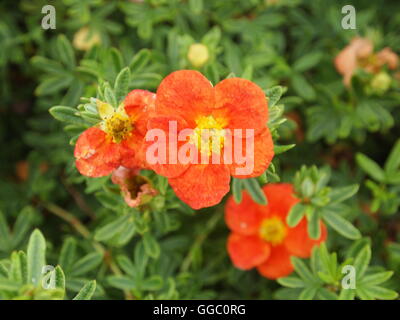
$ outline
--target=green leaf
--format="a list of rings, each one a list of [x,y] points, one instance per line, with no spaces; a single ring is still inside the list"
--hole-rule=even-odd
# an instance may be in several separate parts
[[[361,234],[359,230],[356,228],[348,221],[342,217],[336,212],[333,212],[327,209],[323,209],[322,214],[323,220],[328,224],[335,230],[340,234],[349,239],[355,240],[361,238]]]
[[[298,72],[303,72],[313,67],[318,64],[322,57],[322,52],[318,51],[316,52],[312,52],[305,55],[298,59],[293,65],[293,69]]]
[[[106,102],[115,108],[117,108],[118,107],[117,100],[114,90],[112,90],[108,83],[105,87],[104,92],[104,97]]]
[[[271,88],[264,91],[268,99],[268,107],[271,108],[276,105],[276,104],[280,99],[284,91],[282,86],[275,86]]]
[[[338,295],[335,293],[325,288],[319,288],[317,293],[319,297],[323,300],[336,300],[338,299]]]
[[[315,279],[313,275],[310,271],[305,263],[299,258],[292,256],[291,259],[291,261],[297,274],[307,283],[315,283],[316,280]]]
[[[59,35],[57,39],[57,44],[58,56],[61,62],[71,69],[75,67],[75,58],[73,49],[70,42],[65,35]]]
[[[103,255],[100,253],[94,252],[88,254],[76,262],[73,267],[71,274],[72,275],[76,277],[84,274],[94,269],[101,264],[101,263],[103,259]]]
[[[48,77],[43,81],[39,84],[39,85],[35,90],[35,94],[39,96],[48,95],[50,95],[67,88],[73,83],[74,79],[70,74],[62,74],[64,75],[60,75]]]
[[[20,286],[21,285],[17,282],[11,280],[5,279],[0,279],[0,292],[1,290],[10,291],[15,291],[19,290]]]
[[[13,252],[11,256],[11,263],[10,276],[10,280],[20,283],[22,283],[22,274],[21,263],[19,255],[17,252]]]
[[[95,240],[100,241],[105,241],[110,239],[113,237],[124,228],[130,216],[130,215],[127,214],[120,217],[100,228],[95,232],[95,237],[94,235]]]
[[[114,89],[116,98],[118,103],[127,95],[130,82],[130,70],[127,66],[126,68],[122,69],[118,75],[115,81]]]
[[[385,174],[384,172],[377,163],[368,157],[363,154],[359,153],[357,153],[356,157],[356,161],[361,168],[368,174],[377,181],[382,182],[385,180]]]
[[[61,267],[57,265],[53,272],[55,273],[55,288],[65,290],[65,276],[63,271]]]
[[[34,211],[32,207],[28,206],[24,208],[23,208],[20,213],[19,213],[13,229],[12,244],[14,248],[18,246],[25,238],[31,226],[32,222],[32,218],[34,214]]]
[[[373,297],[377,299],[386,300],[392,300],[397,298],[398,297],[398,293],[392,290],[377,286],[369,286],[363,289],[367,294],[368,295]]]
[[[129,258],[125,256],[121,255],[116,257],[118,258],[116,259],[118,264],[122,269],[125,273],[133,277],[136,275],[136,268]]]
[[[318,289],[314,287],[307,287],[300,293],[299,300],[312,300],[315,296],[317,292]]]
[[[313,239],[319,239],[321,234],[320,218],[318,213],[314,210],[313,210],[307,218],[308,222],[307,228],[309,236]]]
[[[0,262],[0,279],[1,277],[6,278],[8,278],[9,274],[8,270],[4,264]]]
[[[267,199],[256,178],[249,178],[248,179],[244,179],[243,182],[244,186],[249,193],[252,199],[257,203],[262,205],[266,205],[267,203]]]
[[[304,77],[303,75],[297,73],[292,76],[292,84],[293,88],[296,92],[298,94],[306,100],[311,101],[309,100],[314,100],[316,95],[314,88],[310,85]]]
[[[314,185],[312,180],[310,177],[306,177],[301,184],[301,193],[303,197],[308,198],[312,196],[314,192]]]
[[[352,196],[356,194],[359,188],[359,185],[355,184],[354,185],[344,186],[346,187],[334,188],[329,194],[330,202],[333,203],[337,203],[342,202],[347,199],[352,197]]]
[[[391,152],[385,163],[384,170],[385,168],[386,173],[390,174],[395,172],[399,169],[400,163],[400,139],[398,139]]]
[[[119,289],[124,290],[129,290],[136,289],[137,285],[135,281],[132,279],[126,276],[125,276],[114,275],[112,276],[107,277],[107,282],[112,286]]]
[[[85,284],[84,286],[73,299],[74,300],[90,300],[94,293],[96,288],[96,282],[97,281],[93,280]]]
[[[32,65],[37,68],[42,70],[48,73],[58,74],[63,73],[65,72],[63,66],[57,61],[51,60],[47,58],[40,56],[36,56],[31,59],[31,61]]]
[[[75,259],[76,253],[76,248],[77,244],[75,239],[71,237],[68,237],[64,242],[60,252],[59,261],[60,266],[68,273],[71,269],[73,265],[76,261]]]
[[[384,282],[388,280],[393,275],[393,271],[385,271],[376,273],[372,274],[369,274],[364,277],[360,280],[361,284],[370,286],[372,285],[376,285]]]
[[[76,124],[84,124],[84,120],[77,116],[78,111],[74,108],[69,107],[65,106],[55,106],[49,109],[49,111],[52,116],[59,121],[64,122],[66,122]]]
[[[283,153],[291,149],[297,145],[295,144],[291,144],[287,145],[274,145],[274,151],[275,155]]]
[[[149,256],[157,259],[160,253],[160,248],[158,243],[155,238],[154,238],[150,232],[146,232],[143,236],[143,243],[145,251]]]
[[[232,194],[235,202],[239,204],[241,202],[242,198],[242,182],[243,180],[235,178],[232,178]]]
[[[290,228],[291,227],[295,227],[300,221],[303,217],[306,211],[306,209],[304,205],[300,203],[298,203],[291,207],[291,208],[287,217],[286,221]]]
[[[4,251],[8,250],[10,243],[10,235],[8,225],[6,220],[2,212],[0,210],[0,249],[4,250]]]
[[[305,282],[301,279],[297,277],[290,276],[290,277],[279,278],[278,277],[277,282],[283,286],[291,288],[302,288],[306,286]]]
[[[45,240],[41,232],[36,228],[32,233],[29,240],[27,252],[28,277],[28,282],[34,284],[32,285],[37,286],[40,284],[42,277],[42,269],[45,264],[45,257],[46,245]]]
[[[343,288],[340,293],[338,300],[354,300],[356,292],[355,290],[351,289],[345,289]]]
[[[361,250],[354,260],[354,266],[356,270],[356,275],[357,279],[362,279],[363,274],[365,273],[370,262],[371,256],[371,247],[368,245]]]
[[[201,13],[203,9],[203,0],[189,0],[189,7],[192,12],[197,15]]]
[[[132,59],[129,65],[129,67],[133,74],[137,74],[138,73],[147,65],[150,60],[151,56],[151,51],[148,49],[141,49]]]
[[[141,286],[140,286],[142,290],[152,291],[156,291],[161,289],[163,285],[163,280],[161,276],[157,275],[154,275],[149,278],[144,280],[141,284]]]

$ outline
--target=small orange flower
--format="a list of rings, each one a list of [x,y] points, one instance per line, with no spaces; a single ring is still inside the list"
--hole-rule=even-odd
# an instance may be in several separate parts
[[[295,199],[292,184],[267,184],[263,189],[269,203],[265,206],[255,203],[247,193],[243,192],[243,198],[240,204],[235,203],[232,197],[228,200],[225,212],[225,220],[231,231],[227,244],[228,253],[234,265],[239,269],[248,270],[256,267],[260,274],[270,279],[275,279],[289,275],[294,270],[289,257],[294,256],[305,258],[310,256],[312,248],[326,240],[327,232],[325,225],[321,222],[321,237],[317,240],[311,239],[308,234],[306,217],[302,219],[296,227],[290,228],[286,223],[286,218],[292,206],[299,201]]]
[[[343,80],[346,86],[350,85],[351,78],[358,67],[370,73],[378,73],[384,65],[387,65],[389,69],[393,70],[397,68],[399,59],[397,54],[387,47],[376,53],[373,53],[373,43],[369,39],[358,37],[351,39],[351,43],[342,50],[336,57],[334,62],[337,70],[344,78]]]
[[[113,171],[111,179],[113,183],[119,185],[123,196],[126,203],[131,207],[138,207],[150,201],[158,192],[151,186],[150,180],[143,176],[139,175],[140,169],[130,169],[120,166],[119,168]]]
[[[212,150],[203,148],[208,142],[204,143],[201,136],[202,130],[210,130],[213,136],[223,141],[227,139],[227,132],[234,132],[234,129],[254,129],[254,143],[244,137],[240,140],[244,149],[248,144],[252,144],[254,151],[250,156],[254,166],[251,174],[241,175],[236,174],[238,168],[243,168],[244,164],[233,161],[229,164],[223,160],[217,164],[211,161],[206,164],[202,163],[182,163],[168,159],[165,164],[158,163],[149,165],[156,173],[169,178],[169,182],[178,197],[194,209],[199,209],[217,204],[229,190],[230,177],[246,178],[258,176],[267,169],[274,155],[272,138],[269,130],[266,125],[268,118],[268,107],[266,98],[262,89],[254,83],[248,80],[239,78],[231,78],[223,80],[213,87],[210,81],[199,72],[191,70],[181,70],[172,73],[163,79],[157,90],[155,109],[156,116],[149,120],[148,129],[162,129],[167,135],[165,150],[169,150],[170,141],[177,140],[178,147],[188,143],[193,145],[199,158],[204,156],[210,158],[216,156],[221,158],[224,153],[224,143],[213,145]],[[177,137],[167,131],[171,122],[177,122],[177,131],[185,129],[193,130],[192,136],[184,141],[178,141]]]
[[[372,54],[373,50],[373,44],[369,39],[358,37],[352,39],[351,43],[347,46],[336,56],[335,61],[335,66],[339,73],[343,75],[344,79],[344,83],[348,86],[350,83],[351,78],[354,73],[359,66],[359,62],[368,58]]]
[[[121,165],[128,168],[142,167],[146,164],[144,158],[140,151],[146,131],[147,121],[154,107],[155,94],[144,90],[133,90],[128,94],[123,103],[116,110],[110,105],[97,99],[97,106],[99,114],[102,120],[97,126],[89,128],[82,133],[78,139],[75,148],[74,155],[76,159],[76,167],[81,174],[91,177],[97,177],[106,176]]]

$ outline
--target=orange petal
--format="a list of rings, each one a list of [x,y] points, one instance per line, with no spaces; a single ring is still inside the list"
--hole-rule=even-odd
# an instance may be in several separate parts
[[[294,196],[293,186],[291,184],[281,183],[275,184],[268,184],[263,187],[263,190],[268,200],[267,211],[268,209],[268,215],[276,215],[281,217],[285,221],[288,213],[292,206],[298,202],[299,200],[296,198]]]
[[[133,120],[134,126],[142,135],[145,135],[147,130],[147,122],[149,118],[153,115],[155,107],[155,100],[156,94],[146,90],[135,89],[130,92],[126,97],[124,101],[124,105],[125,111],[130,117]]]
[[[230,177],[229,169],[226,165],[208,164],[192,164],[183,174],[176,178],[170,178],[169,183],[179,198],[194,209],[198,209],[215,205],[219,203],[225,194],[229,192],[230,186],[229,187]]]
[[[241,204],[237,204],[232,196],[228,200],[225,209],[225,220],[229,228],[236,233],[244,235],[257,235],[259,231],[260,224],[262,220],[265,216],[262,211],[266,210],[266,206],[261,206],[254,202],[246,191],[243,191]]]
[[[76,143],[74,153],[76,160],[76,165],[79,172],[83,175],[91,177],[98,177],[105,176],[111,173],[113,169],[119,166],[120,156],[118,145],[107,140],[104,132],[98,128],[93,127],[86,130],[81,134]]]
[[[156,110],[157,114],[178,115],[182,117],[187,121],[191,128],[195,128],[195,120],[202,115],[209,115],[215,103],[213,87],[209,80],[203,76],[200,72],[192,70],[180,70],[172,73],[165,77],[157,89],[156,102]]]
[[[294,269],[292,264],[290,260],[290,254],[283,245],[278,245],[280,246],[271,247],[271,253],[268,259],[262,264],[257,267],[260,274],[267,278],[271,279],[275,279],[287,276],[292,273]]]
[[[240,269],[247,270],[257,266],[269,259],[271,249],[270,245],[266,242],[261,240],[258,236],[246,236],[235,233],[231,233],[228,238],[227,245],[227,250],[232,262],[236,267]]]
[[[146,168],[147,166],[145,159],[145,156],[143,152],[143,147],[144,137],[141,133],[134,129],[130,134],[127,139],[123,140],[120,144],[119,147],[121,155],[121,165],[127,168]]]
[[[385,48],[378,52],[377,54],[377,58],[380,65],[382,65],[387,64],[390,70],[391,68],[392,70],[397,68],[399,64],[399,59],[398,55],[394,52],[388,47],[385,47]]]
[[[186,121],[177,116],[159,116],[148,119],[148,131],[143,146],[143,151],[144,157],[147,157],[147,165],[158,174],[170,178],[179,177],[189,166],[189,164],[182,164],[178,158],[178,153],[179,149],[186,141],[178,141],[178,136],[179,132],[187,127]],[[160,150],[164,150],[165,157],[160,152],[155,154],[159,159],[164,159],[163,163],[154,163],[156,159],[152,160],[153,156],[152,150],[155,143],[158,145]],[[165,139],[151,138],[153,129],[158,130],[156,129],[162,130],[159,132],[164,134]],[[170,144],[170,140],[175,142],[176,146]],[[177,128],[175,130],[171,127]]]
[[[284,243],[288,251],[293,255],[303,258],[308,258],[311,254],[312,248],[317,245],[326,240],[327,236],[327,230],[325,225],[321,221],[321,235],[319,239],[315,240],[310,238],[308,234],[307,227],[307,223],[306,218],[303,218],[297,226],[293,228],[288,228],[288,234],[286,238]]]
[[[268,119],[268,106],[265,94],[261,88],[254,83],[248,80],[240,78],[229,78],[218,83],[215,87],[215,107],[218,109],[214,112],[222,114],[214,116],[228,119],[227,129],[255,129],[255,135],[258,135],[266,126]]]
[[[230,168],[232,176],[239,178],[247,178],[260,176],[268,167],[270,164],[274,155],[274,147],[271,135],[269,129],[265,128],[259,135],[252,138],[242,139],[242,147],[237,149],[234,143],[233,148],[232,164]],[[235,161],[235,152],[237,156],[246,160],[242,165]],[[248,149],[253,151],[246,152],[247,147]],[[250,169],[243,170],[246,166]],[[242,155],[246,155],[243,158]],[[242,174],[248,172],[248,174]]]

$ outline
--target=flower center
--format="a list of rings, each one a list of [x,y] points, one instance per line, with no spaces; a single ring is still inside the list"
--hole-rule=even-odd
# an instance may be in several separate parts
[[[201,152],[209,155],[213,152],[219,154],[222,148],[224,141],[225,132],[224,128],[226,124],[223,119],[216,119],[211,115],[207,116],[203,116],[199,117],[196,121],[197,126],[194,130],[191,140]]]
[[[125,139],[132,129],[132,126],[129,118],[127,115],[116,112],[111,116],[111,117],[105,120],[105,132],[112,138],[113,142],[118,143]]]
[[[283,242],[284,238],[285,238],[287,233],[287,229],[286,227],[280,218],[276,217],[271,217],[273,218],[266,219],[262,221],[259,232],[261,238],[268,242],[269,242],[273,245],[277,245]]]

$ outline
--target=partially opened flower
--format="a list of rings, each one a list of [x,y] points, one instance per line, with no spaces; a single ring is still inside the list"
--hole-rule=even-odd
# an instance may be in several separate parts
[[[148,129],[160,130],[165,133],[166,137],[165,141],[158,141],[158,157],[164,148],[165,161],[150,161],[147,152],[153,150],[153,142],[149,142],[151,137],[146,135],[146,158],[149,162],[149,166],[157,173],[169,178],[169,183],[179,198],[195,209],[214,205],[220,202],[222,198],[229,190],[230,175],[240,178],[254,177],[259,175],[267,169],[273,157],[273,143],[270,132],[266,125],[268,118],[268,110],[267,101],[263,90],[251,81],[239,78],[231,78],[221,81],[214,87],[201,73],[191,70],[182,70],[171,73],[163,80],[157,90],[155,109],[156,116],[150,119],[148,123]],[[246,152],[245,158],[241,162],[237,160]]]
[[[343,80],[346,86],[350,85],[351,78],[355,72],[357,68],[363,69],[367,72],[376,74],[381,71],[383,66],[387,65],[389,69],[393,70],[397,68],[399,59],[397,54],[387,47],[376,53],[373,52],[373,42],[366,38],[356,37],[351,40],[351,43],[342,50],[336,57],[334,62],[337,70],[344,78]]]
[[[113,183],[119,185],[123,196],[126,203],[131,207],[138,207],[149,202],[158,192],[153,188],[149,179],[139,174],[140,169],[129,169],[121,166],[114,171],[113,171],[111,179]]]
[[[289,257],[294,256],[305,258],[310,256],[312,248],[326,239],[327,233],[325,225],[321,222],[321,236],[316,241],[310,238],[307,231],[307,221],[304,217],[296,227],[290,228],[286,223],[286,218],[292,206],[299,201],[294,197],[292,184],[267,184],[263,189],[268,201],[268,205],[260,205],[254,202],[248,194],[244,191],[242,202],[238,205],[232,197],[228,200],[225,211],[225,220],[231,231],[227,244],[228,253],[234,265],[239,269],[248,270],[256,267],[260,274],[270,279],[275,279],[289,275],[294,270]]]
[[[335,66],[339,73],[343,75],[344,79],[344,83],[348,86],[350,82],[352,76],[358,67],[361,61],[366,59],[372,54],[373,50],[373,46],[372,42],[368,39],[359,37],[356,37],[351,40],[350,44],[343,49],[335,58]]]
[[[99,177],[108,175],[121,165],[128,168],[145,167],[145,160],[141,151],[143,140],[146,133],[147,120],[151,113],[154,107],[154,98],[155,94],[144,90],[133,90],[128,94],[123,103],[116,110],[110,105],[97,99],[97,109],[102,120],[99,124],[84,131],[79,137],[75,146],[74,155],[76,159],[76,167],[81,174],[91,177]]]

